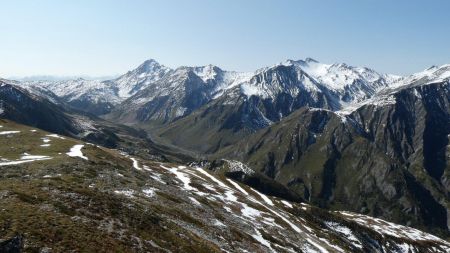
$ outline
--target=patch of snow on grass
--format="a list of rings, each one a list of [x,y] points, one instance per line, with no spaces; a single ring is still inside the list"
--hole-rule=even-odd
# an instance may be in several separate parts
[[[63,175],[59,174],[55,174],[57,175],[44,175],[43,178],[51,178],[60,177]]]
[[[20,159],[23,160],[29,160],[42,159],[49,158],[48,156],[34,155],[30,155],[26,153],[23,154],[25,155],[22,155]]]
[[[227,191],[225,192],[226,200],[233,202],[236,202],[237,200],[237,198],[232,191]]]
[[[271,199],[266,196],[266,195],[259,192],[257,190],[251,189],[253,191],[259,195],[264,201],[265,202],[269,205],[272,206],[274,206],[274,204]]]
[[[257,217],[260,217],[261,213],[259,210],[253,208],[248,206],[247,204],[243,203],[241,203],[243,207],[241,210],[242,215],[251,219],[253,219]]]
[[[227,181],[231,184],[237,189],[243,193],[245,195],[249,195],[247,191],[246,191],[237,183],[230,179],[227,179]]]
[[[162,179],[160,174],[153,173],[155,174],[149,176],[154,180],[157,181],[162,184],[166,184],[166,182]]]
[[[142,170],[143,169],[138,166],[138,161],[134,158],[130,158],[133,162],[133,168],[134,168],[138,170]]]
[[[183,187],[187,190],[192,191],[196,191],[196,189],[190,186],[190,182],[191,182],[190,178],[184,173],[179,171],[179,169],[177,168],[168,168],[162,165],[159,165],[163,168],[170,171],[171,172],[176,175],[179,180],[183,183]]]
[[[201,203],[199,201],[192,197],[190,197],[188,198],[192,201],[191,202],[198,206],[201,206]]]
[[[48,156],[31,155],[24,153],[25,154],[21,156],[20,160],[10,161],[2,159],[4,162],[0,162],[0,166],[14,165],[32,162],[37,161],[48,160],[53,158]]]
[[[216,178],[201,168],[197,166],[196,170],[216,183],[224,189],[226,190],[225,193],[225,200],[233,202],[237,202],[237,198],[234,194],[232,189],[221,181]],[[218,195],[217,197],[219,197]]]
[[[281,229],[285,229],[276,223],[274,218],[270,217],[263,217],[262,221],[263,223],[272,227],[277,227]]]
[[[363,247],[359,239],[353,234],[352,230],[347,227],[346,227],[335,222],[325,222],[325,223],[329,228],[338,233],[345,235],[345,239],[346,238],[354,243],[355,246],[359,248],[363,248]]]
[[[293,208],[293,205],[287,201],[283,200],[280,201],[286,206],[290,208]]]
[[[226,227],[226,225],[220,221],[216,219],[217,220],[215,220],[213,225],[215,226],[222,227]]]
[[[20,131],[0,131],[0,135],[6,135],[20,133]]]
[[[77,144],[72,147],[68,153],[66,153],[68,156],[73,157],[79,157],[83,159],[88,160],[88,158],[82,154],[81,150],[84,146],[85,145]]]
[[[199,167],[195,168],[202,174],[209,178],[213,181],[215,182],[222,187],[226,189],[228,189],[230,188],[221,181],[217,179],[201,168]]]
[[[270,251],[274,251],[273,250],[271,246],[270,242],[263,238],[262,234],[256,229],[255,230],[256,234],[251,236],[253,237],[253,238],[260,243],[270,249]]]
[[[145,196],[150,198],[154,196],[155,196],[155,189],[153,188],[147,188],[149,189],[145,189],[141,191],[143,192]]]
[[[1,161],[0,166],[15,165],[20,164],[27,163],[35,161],[46,160],[50,159],[52,158],[48,158],[46,159],[40,159],[26,160],[12,161],[6,162],[2,162]]]
[[[56,134],[49,134],[45,136],[55,138],[61,139],[65,139],[65,137],[60,136]]]
[[[115,190],[114,193],[121,195],[123,195],[130,198],[134,197],[133,194],[134,196],[134,191],[132,190]]]

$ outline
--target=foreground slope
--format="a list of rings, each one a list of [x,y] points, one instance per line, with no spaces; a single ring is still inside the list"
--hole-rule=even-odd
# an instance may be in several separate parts
[[[443,252],[450,250],[450,244],[434,236],[412,229],[362,215],[345,212],[328,212],[306,204],[289,202],[262,194],[248,187],[196,166],[191,167],[178,164],[155,162],[132,157],[120,151],[108,149],[31,128],[8,121],[0,120],[0,171],[0,200],[2,208],[0,215],[0,250],[24,247],[26,251],[61,251],[172,252],[340,252]]]

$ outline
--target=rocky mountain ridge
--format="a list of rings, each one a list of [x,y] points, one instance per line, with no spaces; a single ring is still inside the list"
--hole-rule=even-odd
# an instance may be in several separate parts
[[[154,60],[148,60],[135,69],[113,80],[101,81],[80,79],[64,81],[26,81],[21,83],[26,87],[37,87],[51,91],[68,103],[78,109],[83,109],[98,115],[109,113],[126,99],[131,101],[120,107],[126,107],[128,103],[131,111],[136,106],[147,107],[146,103],[157,103],[167,96],[171,98],[187,97],[191,94],[201,98],[192,105],[186,102],[181,105],[174,105],[175,108],[165,107],[167,111],[158,113],[168,115],[171,121],[175,117],[188,115],[182,111],[192,111],[197,106],[218,98],[231,89],[240,88],[241,93],[247,96],[256,95],[275,98],[280,92],[287,92],[291,97],[295,97],[301,91],[326,93],[332,97],[335,109],[354,101],[360,101],[373,95],[378,90],[399,79],[399,77],[379,74],[375,71],[367,68],[352,67],[345,64],[322,64],[310,58],[304,60],[295,61],[289,60],[279,64],[247,73],[228,71],[223,70],[216,66],[210,65],[199,67],[180,67],[173,70],[160,64]],[[291,88],[279,86],[276,82],[290,77],[280,77],[272,76],[274,83],[265,84],[260,75],[268,77],[264,72],[271,72],[271,75],[277,75],[275,68],[282,66],[293,67],[293,72],[299,77],[291,76]],[[136,116],[136,121],[143,121],[145,117]],[[180,91],[173,91],[176,87]],[[159,92],[158,96],[152,93]],[[303,76],[303,71],[307,76]]]

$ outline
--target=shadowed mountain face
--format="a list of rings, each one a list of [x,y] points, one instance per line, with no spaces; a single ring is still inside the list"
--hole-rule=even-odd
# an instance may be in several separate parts
[[[23,123],[24,124],[31,125],[50,131],[62,134],[71,135],[77,134],[78,130],[73,126],[74,124],[73,120],[65,114],[65,110],[61,107],[51,102],[44,97],[32,94],[25,90],[15,85],[10,84],[5,81],[0,80],[0,101],[1,117]]]
[[[364,105],[346,117],[327,110],[317,109],[300,109],[280,122],[249,136],[236,145],[224,149],[218,156],[238,157],[252,168],[280,182],[299,194],[322,207],[335,208],[346,208],[350,210],[369,214],[404,223],[448,233],[450,207],[448,182],[450,170],[448,161],[450,124],[450,87],[448,82],[406,88],[392,94],[388,101],[380,101]]]

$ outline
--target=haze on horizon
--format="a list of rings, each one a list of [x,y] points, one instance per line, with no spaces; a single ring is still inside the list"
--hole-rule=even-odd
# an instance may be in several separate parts
[[[0,29],[2,36],[0,43],[0,77],[23,77],[36,75],[73,76],[113,76],[124,73],[150,58],[170,67],[213,64],[227,70],[250,71],[288,59],[302,59],[310,57],[325,63],[343,62],[356,66],[366,66],[381,72],[404,75],[420,71],[430,66],[450,63],[449,31],[450,17],[447,12],[450,8],[450,2],[445,0],[415,1],[360,1],[356,0],[344,1],[287,1],[249,0],[207,1],[160,0],[108,1],[104,0],[88,1],[19,0],[15,1],[3,1],[0,11]]]

